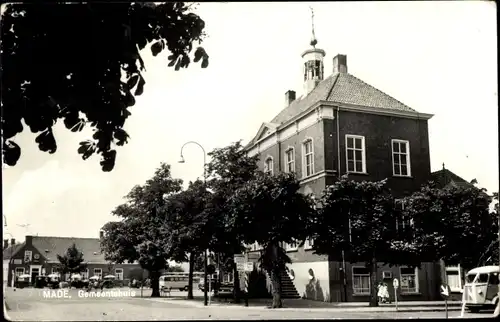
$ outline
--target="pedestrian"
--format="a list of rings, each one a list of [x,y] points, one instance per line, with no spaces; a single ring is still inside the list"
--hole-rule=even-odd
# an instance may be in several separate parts
[[[377,292],[378,302],[381,303],[383,299],[382,286],[382,282],[379,282],[377,285]]]
[[[382,294],[382,302],[385,303],[390,303],[389,296],[388,287],[387,283],[384,282],[382,285],[381,289],[382,289],[381,296]]]

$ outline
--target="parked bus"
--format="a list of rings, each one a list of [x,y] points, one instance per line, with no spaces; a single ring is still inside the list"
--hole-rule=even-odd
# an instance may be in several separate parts
[[[496,266],[484,266],[475,268],[466,273],[466,283],[464,286],[464,294],[465,306],[472,312],[479,312],[480,309],[494,309],[498,303],[499,299],[498,295],[499,279],[499,274],[500,270],[498,265]]]
[[[187,291],[189,284],[189,272],[167,272],[166,274],[160,277],[159,282],[160,290],[165,291],[170,291],[173,289],[177,289],[181,291]],[[193,285],[198,284],[203,275],[201,272],[201,278],[199,272],[193,272]]]

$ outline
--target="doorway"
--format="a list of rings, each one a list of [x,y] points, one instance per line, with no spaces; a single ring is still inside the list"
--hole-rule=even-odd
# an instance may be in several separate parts
[[[37,278],[40,274],[41,270],[41,265],[30,265],[30,283],[33,284],[36,280],[36,276]]]

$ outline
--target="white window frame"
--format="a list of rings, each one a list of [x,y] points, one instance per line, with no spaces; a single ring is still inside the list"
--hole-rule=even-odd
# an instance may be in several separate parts
[[[307,250],[309,250],[313,248],[314,244],[314,239],[312,238],[307,238],[305,241],[304,245],[304,249]]]
[[[298,247],[299,243],[297,242],[293,242],[295,243],[285,243],[285,247],[284,247],[287,252],[292,251],[297,251],[298,249]]]
[[[314,163],[314,142],[312,138],[309,137],[302,141],[302,153],[303,157],[302,168],[303,173],[302,176],[304,178],[309,177],[315,174]],[[311,163],[310,165],[311,173],[307,174],[307,157],[311,155]],[[307,154],[306,153],[306,145],[310,143],[311,145],[311,152]]]
[[[274,173],[274,160],[272,156],[267,156],[264,163],[264,171],[266,174],[270,174],[272,177]],[[269,160],[270,162],[270,167],[269,164]]]
[[[366,174],[366,151],[365,138],[364,136],[348,134],[345,136],[346,160],[346,172],[349,173],[361,173]],[[357,171],[356,166],[356,161],[360,161],[356,159],[356,154],[355,152],[361,150],[356,148],[355,147],[355,140],[358,140],[356,139],[361,139],[361,143],[362,147],[361,149],[362,155],[362,167],[361,171]],[[349,165],[348,152],[349,150],[353,150],[353,155],[354,159],[352,160],[354,163],[354,171],[349,171],[348,163]],[[353,139],[353,147],[351,148],[348,147],[348,141],[349,139]]]
[[[463,285],[462,279],[463,277],[462,270],[459,264],[456,266],[447,266],[445,267],[446,277],[446,284],[449,285],[448,280],[448,272],[457,272],[458,274],[458,282],[459,286],[458,288],[450,286],[450,290],[453,292],[461,292]]]
[[[18,277],[25,274],[25,268],[23,267],[16,267],[15,270],[15,276]]]
[[[392,166],[393,176],[400,177],[411,177],[411,169],[410,148],[410,142],[407,140],[396,139],[392,139],[391,141],[392,161]],[[407,174],[401,174],[401,155],[406,155],[406,160]],[[399,169],[400,174],[396,174],[395,170],[394,169],[396,162],[396,155],[398,159]],[[394,149],[394,143],[398,143],[399,144],[400,152],[395,152]],[[401,144],[404,143],[406,148],[406,149],[405,153],[401,152]]]
[[[419,294],[420,291],[419,286],[419,271],[418,267],[415,267],[414,270],[413,274],[403,274],[401,273],[401,269],[404,268],[410,268],[405,266],[400,266],[399,269],[400,280],[400,284],[401,294]],[[415,278],[415,290],[409,290],[409,288],[405,290],[402,280],[403,280],[403,276],[408,276],[406,275],[410,276],[413,275]]]
[[[89,270],[87,267],[82,274],[83,279],[88,279],[90,277],[89,274]]]
[[[51,273],[54,274],[59,274],[59,269],[56,267],[52,267]]]
[[[93,272],[94,274],[94,276],[99,276],[100,278],[104,277],[101,275],[103,275],[102,268],[94,268]],[[99,271],[99,274],[95,273],[98,271]]]
[[[407,221],[409,223],[410,227],[414,227],[414,222],[413,218],[410,218],[409,221],[404,219],[405,218],[401,218],[401,223],[402,229],[405,229]],[[397,203],[401,203],[402,210],[404,210],[405,205],[404,200],[405,199],[395,199],[394,202]],[[399,219],[400,219],[399,217],[396,221],[396,230],[399,230]]]
[[[119,280],[123,280],[124,278],[124,272],[123,268],[115,268],[115,275],[118,281]]]
[[[290,173],[295,172],[295,148],[293,147],[289,147],[289,148],[285,150],[284,156],[285,164],[285,172]],[[290,151],[292,157],[290,160],[289,157],[288,159]]]
[[[360,266],[352,266],[351,270],[352,278],[352,284],[353,294],[356,295],[370,295],[371,289],[370,284],[371,286],[371,277],[369,271],[368,273],[360,274],[355,274],[354,271],[357,267],[358,268],[366,269],[366,267]],[[362,277],[367,277],[368,279],[368,292],[364,289],[355,288],[354,284],[355,276]]]
[[[24,262],[28,262],[32,262],[32,251],[28,250],[27,249],[24,253]],[[27,261],[26,258],[29,257],[29,260]]]

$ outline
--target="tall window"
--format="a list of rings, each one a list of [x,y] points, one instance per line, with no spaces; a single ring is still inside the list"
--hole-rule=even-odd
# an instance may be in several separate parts
[[[312,139],[307,139],[303,144],[304,171],[305,177],[310,176],[314,174],[314,154],[313,143]]]
[[[363,267],[352,267],[353,283],[353,293],[359,295],[369,295],[370,293],[370,273],[367,268]]]
[[[392,139],[392,148],[393,170],[393,176],[411,176],[410,165],[410,158],[409,141],[404,140],[400,140]]]
[[[24,262],[31,262],[32,258],[32,251],[27,250],[26,252],[25,250],[24,257]]]
[[[119,280],[123,280],[123,269],[121,268],[116,268],[115,271],[116,279]]]
[[[346,148],[347,172],[354,173],[366,173],[365,147],[365,140],[364,136],[352,135],[346,135]]]
[[[401,284],[401,292],[406,294],[411,293],[418,293],[419,289],[418,284],[418,268],[402,267],[400,268]]]
[[[100,268],[95,268],[94,271],[94,275],[100,277],[98,278],[102,278],[102,269]]]
[[[82,277],[84,280],[89,278],[89,270],[87,267],[83,273],[82,272]]]
[[[404,200],[402,199],[396,199],[395,202],[395,206],[397,214],[398,214],[396,223],[396,227],[397,231],[405,232],[404,231],[410,232],[413,227],[414,223],[413,219],[406,216],[404,212],[404,206],[405,208]]]
[[[285,151],[285,159],[286,165],[285,169],[287,173],[290,173],[295,172],[295,153],[294,148],[290,148]]]
[[[271,157],[267,157],[265,161],[265,166],[264,171],[266,174],[273,175],[273,158]]]

